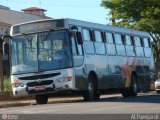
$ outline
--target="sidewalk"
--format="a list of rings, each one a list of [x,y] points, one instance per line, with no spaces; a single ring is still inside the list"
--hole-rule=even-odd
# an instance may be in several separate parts
[[[36,105],[36,100],[35,102],[34,96],[24,97],[15,97],[11,94],[13,93],[0,93],[0,108],[13,107],[21,106]],[[52,97],[49,97],[48,102],[48,104],[55,103],[74,102],[78,102],[83,101],[83,98],[78,96],[56,96]]]

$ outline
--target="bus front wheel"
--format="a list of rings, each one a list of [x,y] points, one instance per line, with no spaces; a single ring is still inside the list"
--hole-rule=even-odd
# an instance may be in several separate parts
[[[100,98],[100,93],[98,92],[97,83],[96,85],[96,80],[93,78],[89,78],[87,88],[86,92],[85,90],[83,94],[84,101],[88,101],[97,100]]]
[[[156,90],[157,94],[160,94],[160,90]]]
[[[48,100],[48,95],[44,94],[39,94],[41,95],[36,95],[35,98],[37,104],[47,104]]]

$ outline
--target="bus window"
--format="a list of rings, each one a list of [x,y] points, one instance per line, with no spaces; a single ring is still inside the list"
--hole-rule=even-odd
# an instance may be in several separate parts
[[[118,55],[122,56],[126,55],[125,50],[122,39],[122,36],[119,34],[114,34],[115,41],[117,53]]]
[[[144,48],[150,47],[148,38],[143,38],[144,47],[146,47]]]
[[[127,35],[125,35],[125,44],[126,52],[127,56],[135,56],[134,47],[132,43],[132,39],[131,36]]]
[[[116,55],[116,51],[114,42],[113,38],[112,33],[110,33],[106,32],[105,35],[106,39],[106,43],[107,53],[109,55]]]
[[[73,58],[74,66],[77,67],[82,65],[83,61],[83,56],[82,45],[80,44],[78,44],[77,40],[76,33],[73,32],[72,35],[71,40],[72,50]]]
[[[100,31],[94,31],[95,41],[94,45],[95,43],[95,49],[97,54],[105,54],[105,48],[104,44],[102,40],[102,35]]]
[[[128,45],[132,45],[131,41],[131,37],[129,35],[125,35],[125,44]]]
[[[144,57],[144,54],[142,44],[139,37],[134,37],[134,42],[135,46],[136,54],[138,57]]]
[[[85,41],[91,41],[91,38],[89,30],[85,29],[83,29],[83,37]]]
[[[87,54],[94,54],[95,52],[94,48],[94,44],[92,40],[90,39],[92,38],[90,32],[90,30],[84,29],[82,30],[83,34],[84,42],[85,50]]]
[[[22,52],[23,46],[22,42],[19,42],[17,46],[18,46],[18,52],[17,50],[18,54],[18,61],[19,59],[18,64],[22,64],[23,58],[23,50]]]
[[[135,46],[139,46],[138,47],[142,46],[140,40],[140,38],[138,37],[134,37],[134,40]]]
[[[94,31],[95,41],[98,42],[102,42],[102,36],[100,31]]]
[[[107,43],[109,43],[113,44],[114,43],[112,33],[107,33],[106,31],[105,35]]]
[[[151,55],[151,50],[149,42],[149,39],[147,38],[143,38],[144,47],[144,51],[145,57],[150,57]]]
[[[122,39],[120,34],[114,34],[115,43],[118,44],[123,44]]]

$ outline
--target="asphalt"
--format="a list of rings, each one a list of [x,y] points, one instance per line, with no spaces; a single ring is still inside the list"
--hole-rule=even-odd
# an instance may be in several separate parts
[[[0,100],[0,108],[14,107],[23,106],[29,106],[36,105],[36,100],[35,102],[34,96],[26,97],[20,97],[18,98],[13,96],[2,100]],[[71,96],[57,96],[49,97],[48,102],[48,104],[60,103],[64,103],[79,102],[83,102],[83,97],[79,96],[74,96],[75,95]],[[147,94],[155,94],[157,93],[154,91],[150,91],[152,92],[148,92]],[[108,97],[115,96],[118,94],[110,94],[108,95],[107,96]],[[140,96],[144,94],[146,94],[146,93],[139,93]],[[102,94],[101,98],[106,97],[106,96],[103,96]]]

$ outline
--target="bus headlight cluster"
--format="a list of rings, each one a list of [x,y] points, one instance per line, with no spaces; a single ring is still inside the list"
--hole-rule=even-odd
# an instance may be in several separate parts
[[[14,88],[20,87],[24,87],[24,84],[22,83],[13,83],[12,86]]]

